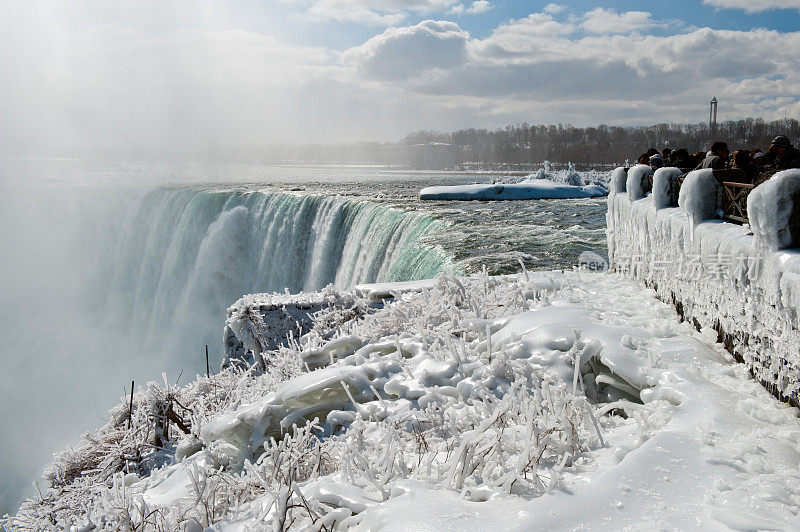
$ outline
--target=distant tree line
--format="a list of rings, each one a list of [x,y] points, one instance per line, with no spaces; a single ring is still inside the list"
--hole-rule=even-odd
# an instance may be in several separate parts
[[[621,164],[627,159],[633,161],[650,147],[659,149],[684,147],[691,152],[706,150],[711,142],[718,140],[727,142],[731,149],[759,147],[765,151],[774,136],[785,135],[797,142],[800,138],[800,125],[796,119],[767,122],[761,118],[722,122],[713,132],[707,124],[661,124],[629,127],[601,125],[594,127],[575,127],[569,124],[547,125],[531,125],[524,123],[494,130],[480,129],[464,129],[449,133],[419,131],[409,134],[401,143],[409,146],[435,143],[450,144],[460,148],[461,163],[525,165],[543,161],[584,163]]]
[[[131,152],[105,154],[110,158],[130,157],[139,158],[203,160],[207,159],[268,164],[333,165],[386,165],[424,170],[512,170],[529,171],[547,160],[559,166],[571,162],[583,167],[624,164],[626,160],[633,162],[649,148],[685,148],[690,152],[706,150],[714,140],[726,141],[731,149],[760,147],[764,151],[776,135],[787,135],[797,147],[800,143],[800,123],[795,119],[768,122],[759,118],[721,122],[713,132],[707,124],[660,124],[644,126],[616,126],[576,127],[569,124],[547,125],[516,124],[493,130],[469,128],[451,132],[415,131],[397,143],[369,142],[331,144],[280,144],[244,146],[212,146],[182,151],[149,149],[141,153]]]

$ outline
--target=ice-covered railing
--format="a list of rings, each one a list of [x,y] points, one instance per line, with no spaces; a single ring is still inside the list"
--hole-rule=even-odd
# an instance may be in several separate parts
[[[720,220],[723,188],[711,169],[691,171],[679,182],[684,173],[674,168],[657,169],[652,177],[652,191],[648,190],[649,166],[638,165],[629,169],[619,168],[612,175],[607,217],[609,257],[614,271],[643,281],[658,292],[661,298],[672,302],[682,316],[700,328],[713,328],[729,350],[749,367],[754,375],[777,396],[796,404],[800,398],[800,337],[797,314],[800,307],[800,215],[800,170],[789,170],[778,173],[752,190],[747,197],[748,224],[739,225]]]
[[[743,224],[749,223],[747,202],[750,192],[755,188],[754,184],[748,182],[749,178],[740,168],[710,170],[717,182],[716,190],[717,208],[715,212],[717,217],[736,223]],[[660,206],[678,206],[678,194],[686,174],[692,173],[692,169],[676,168],[672,167],[659,169],[661,175],[657,190],[653,170],[648,166],[639,164],[639,169],[635,174],[632,191],[635,196],[643,197],[651,191],[654,195],[654,200]],[[622,189],[626,189],[626,184],[618,184]],[[627,182],[627,172],[624,177],[619,177]],[[763,182],[763,177],[756,181]]]

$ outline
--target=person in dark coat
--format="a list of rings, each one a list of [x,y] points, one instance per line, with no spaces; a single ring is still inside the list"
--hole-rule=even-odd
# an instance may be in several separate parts
[[[713,143],[709,152],[697,168],[698,169],[706,169],[710,168],[716,170],[726,169],[727,163],[730,153],[727,144],[724,142],[718,141]]]
[[[775,169],[780,170],[795,168],[800,168],[800,151],[792,145],[790,140],[785,136],[781,135],[774,138],[768,150],[774,157],[774,165]]]
[[[695,167],[697,163],[695,163],[692,157],[685,148],[679,148],[675,150],[671,153],[672,161],[672,166],[683,169],[691,168]]]
[[[743,179],[736,179],[733,175],[729,180],[747,183],[753,183],[756,175],[756,169],[750,157],[750,152],[747,150],[735,150],[732,157],[733,163],[731,167],[732,170],[737,169],[743,171]]]

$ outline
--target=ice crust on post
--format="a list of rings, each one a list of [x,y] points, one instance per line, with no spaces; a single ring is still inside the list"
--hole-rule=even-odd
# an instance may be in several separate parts
[[[780,172],[754,189],[748,197],[748,213],[751,227],[758,240],[771,250],[776,250],[800,246],[800,170],[794,169]]]
[[[668,207],[673,207],[678,205],[678,191],[679,191],[677,179],[683,176],[683,172],[679,168],[667,167],[658,169],[654,172],[652,195],[654,209],[660,209]]]
[[[680,207],[655,209],[653,196],[632,202],[626,194],[616,194],[609,197],[607,220],[609,255],[613,269],[621,274],[644,282],[655,289],[661,298],[676,304],[685,319],[706,328],[732,349],[767,387],[779,395],[797,401],[800,397],[800,336],[796,315],[800,307],[800,253],[796,250],[773,250],[781,238],[785,238],[793,202],[785,197],[791,194],[800,171],[781,172],[752,191],[748,204],[754,235],[748,227],[727,223],[715,218],[719,186],[711,170],[700,170],[689,173],[680,190]],[[762,190],[773,178],[777,181]]]
[[[49,472],[57,487],[25,505],[7,524],[21,528],[45,526],[51,518],[78,529],[162,528],[168,530],[316,529],[441,528],[455,524],[463,529],[622,528],[797,528],[800,511],[800,428],[794,410],[776,401],[714,342],[715,336],[679,321],[672,307],[635,283],[614,275],[578,271],[467,278],[448,275],[427,282],[393,283],[294,295],[256,294],[242,298],[229,310],[230,363],[214,376],[201,375],[183,388],[152,386],[135,394],[132,430],[117,422],[127,403],[115,409],[110,423],[87,437],[85,445],[59,456]],[[170,398],[186,409],[191,435],[167,431],[163,450],[145,446],[152,412]],[[650,213],[675,213],[687,224],[679,209],[652,210],[645,199],[631,203],[626,194],[616,194],[608,214],[630,215],[640,203]],[[301,335],[287,325],[294,308],[308,310]],[[265,365],[234,363],[248,349],[260,349]],[[124,467],[116,458],[138,454],[143,458]]]
[[[645,197],[648,191],[648,176],[653,175],[653,170],[649,165],[639,165],[632,167],[627,174],[626,185],[625,189],[630,199],[635,200]]]
[[[686,215],[692,227],[703,221],[717,218],[719,206],[719,184],[711,168],[691,171],[685,178],[680,190],[678,201],[680,207]]]

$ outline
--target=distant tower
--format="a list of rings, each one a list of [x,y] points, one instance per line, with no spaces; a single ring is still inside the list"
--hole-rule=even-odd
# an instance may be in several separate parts
[[[716,98],[717,97],[713,97],[710,103],[709,128],[712,134],[716,133],[717,123],[717,110],[718,102]]]

